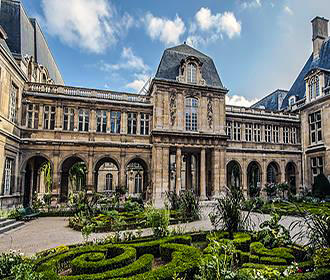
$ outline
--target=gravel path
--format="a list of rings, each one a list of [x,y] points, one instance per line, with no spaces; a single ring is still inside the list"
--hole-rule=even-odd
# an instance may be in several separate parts
[[[24,226],[10,232],[4,234],[0,234],[0,252],[10,251],[10,249],[19,250],[29,256],[35,254],[36,252],[61,245],[66,245],[83,242],[83,239],[80,232],[75,231],[68,227],[68,218],[58,217],[47,217],[45,218],[39,218],[26,223]],[[204,208],[203,211],[202,220],[190,223],[170,226],[170,228],[179,228],[187,231],[208,230],[213,229],[208,218],[208,213],[210,212],[210,208]],[[253,214],[252,218],[257,230],[259,227],[260,223],[265,220],[269,219],[270,215]],[[281,223],[288,228],[292,221],[299,219],[299,218],[287,216],[282,218]],[[95,234],[92,234],[91,239],[102,238],[108,235],[108,233],[99,233]],[[144,229],[142,235],[144,236],[153,234],[152,233],[151,229]],[[301,228],[295,230],[294,234],[299,230],[303,230]],[[306,239],[301,242],[306,243]]]

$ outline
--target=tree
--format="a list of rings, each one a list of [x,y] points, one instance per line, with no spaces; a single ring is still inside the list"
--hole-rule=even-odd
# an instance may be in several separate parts
[[[322,199],[327,196],[330,195],[330,183],[326,176],[322,173],[315,177],[315,179],[313,187],[313,196],[317,197],[321,199]]]
[[[69,173],[69,179],[72,187],[74,187],[74,190],[77,191],[81,189],[85,189],[86,183],[86,176],[87,170],[86,166],[84,162],[77,162],[70,168]]]

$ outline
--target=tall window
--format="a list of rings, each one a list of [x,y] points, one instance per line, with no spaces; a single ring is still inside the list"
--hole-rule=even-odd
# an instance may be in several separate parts
[[[318,175],[322,173],[323,173],[323,168],[324,164],[323,157],[313,157],[315,158],[311,158],[311,164],[313,180],[314,182],[314,178]]]
[[[227,128],[227,136],[229,136],[229,139],[232,140],[232,121],[227,121],[226,130]]]
[[[238,141],[242,140],[241,139],[241,124],[237,122],[234,122],[233,131],[233,140]]]
[[[88,132],[89,130],[89,110],[87,109],[79,109],[79,131],[83,131]]]
[[[261,142],[261,125],[259,124],[254,124],[254,141],[257,142]]]
[[[296,127],[292,127],[290,133],[290,141],[292,144],[296,144],[297,142],[297,129]]]
[[[185,103],[185,120],[186,124],[185,126],[187,131],[197,131],[198,113],[198,100],[194,98],[186,98]]]
[[[289,135],[290,131],[289,127],[284,127],[283,130],[283,143],[288,144],[289,142]]]
[[[101,132],[105,133],[107,130],[107,111],[103,110],[97,110],[96,113],[97,126],[96,129],[97,132]]]
[[[63,130],[69,131],[73,131],[74,129],[74,121],[75,113],[74,108],[64,107],[63,111],[64,115],[63,122]]]
[[[135,176],[135,193],[142,193],[142,177],[140,173],[137,173]]]
[[[31,128],[38,129],[39,119],[39,105],[37,104],[28,104],[27,109],[27,114],[26,121],[27,119],[27,124],[26,124],[28,128]]]
[[[272,141],[272,125],[265,125],[265,141],[269,143],[273,142]]]
[[[253,138],[252,135],[253,137],[253,125],[249,123],[247,125],[246,123],[245,130],[245,140],[251,142]]]
[[[197,82],[197,68],[195,64],[191,63],[188,64],[187,78],[187,82],[189,83],[196,84]]]
[[[128,134],[136,134],[137,130],[137,113],[135,113],[129,112],[128,115],[128,120],[127,118],[128,124],[127,126],[128,130]]]
[[[309,82],[309,93],[310,99],[312,99],[317,98],[320,94],[319,81],[319,77],[317,76],[315,76],[311,78]]]
[[[149,125],[150,119],[149,121],[150,115],[145,113],[141,113],[140,130],[140,134],[143,135],[149,135]]]
[[[19,91],[18,87],[14,84],[12,82],[9,98],[9,120],[13,122],[16,122],[17,107],[17,103],[18,91]]]
[[[108,191],[112,190],[113,180],[113,175],[110,173],[106,174],[105,190]]]
[[[310,142],[311,144],[315,144],[321,141],[322,141],[322,131],[321,112],[319,111],[316,112],[309,115],[310,136]]]
[[[121,113],[119,112],[111,111],[110,116],[111,133],[120,133],[120,127],[121,117]]]
[[[44,108],[44,129],[48,129],[53,130],[55,127],[55,110],[56,110],[55,106],[45,105]]]
[[[11,193],[12,179],[14,163],[14,160],[12,159],[6,158],[5,162],[4,177],[4,187],[3,191],[4,195],[8,195]]]
[[[279,126],[275,125],[273,127],[273,142],[275,143],[279,143]]]

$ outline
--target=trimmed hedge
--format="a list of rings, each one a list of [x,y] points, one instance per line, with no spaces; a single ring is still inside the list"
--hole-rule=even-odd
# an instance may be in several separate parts
[[[289,264],[294,261],[295,258],[292,254],[293,249],[283,248],[279,248],[269,249],[265,248],[263,244],[259,242],[254,242],[250,244],[250,253],[254,255],[256,255],[260,257],[267,257],[280,258],[285,259],[288,264]]]
[[[42,258],[36,261],[37,271],[44,273],[49,280],[102,280],[116,278],[127,279],[172,279],[175,272],[178,275],[186,275],[193,277],[193,274],[197,271],[201,254],[198,249],[184,244],[191,244],[191,236],[178,236],[176,237],[170,237],[152,241],[132,244],[113,244],[93,246],[76,247],[67,252],[53,254]],[[145,254],[148,249],[159,255],[165,261],[170,262],[152,271],[152,263],[155,255],[150,254]],[[68,276],[62,276],[58,275],[60,272],[72,268],[72,275]],[[142,254],[135,262],[137,252]]]

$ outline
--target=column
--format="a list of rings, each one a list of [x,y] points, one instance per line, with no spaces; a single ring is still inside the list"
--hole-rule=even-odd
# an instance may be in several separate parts
[[[162,168],[163,176],[162,174],[163,180],[163,184],[162,194],[169,191],[170,190],[169,183],[169,149],[168,147],[164,147],[163,150],[163,163]]]
[[[206,195],[206,152],[204,148],[201,151],[201,155],[200,176],[200,198],[201,200],[205,200],[207,198]]]
[[[94,109],[90,110],[90,132],[96,132],[96,113]]]
[[[88,157],[88,170],[86,184],[87,182],[87,189],[88,193],[92,193],[94,189],[93,178],[93,157],[94,156],[90,155]]]
[[[278,183],[284,183],[286,180],[285,168],[286,166],[285,161],[283,158],[280,163],[280,171],[279,169],[280,175],[280,182]]]
[[[43,129],[43,113],[44,105],[42,104],[40,104],[38,118],[38,127],[39,129]]]
[[[141,114],[139,111],[137,114],[137,133],[135,134],[140,135],[141,129]]]
[[[107,123],[106,128],[107,126],[106,132],[109,133],[111,132],[111,115],[110,111],[108,111],[106,112],[107,118]]]
[[[126,155],[125,151],[121,151],[120,156],[120,168],[119,172],[120,174],[119,178],[120,177],[118,181],[119,181],[119,186],[125,186],[126,184],[126,172],[125,159]]]
[[[224,185],[225,187],[227,183],[226,180],[226,169],[225,154],[225,150],[223,149],[221,149],[219,153],[220,153],[220,192],[223,192],[224,190]]]
[[[163,176],[163,169],[162,171],[163,166],[162,161],[163,163],[162,154],[162,148],[160,147],[156,147],[156,156],[155,167],[155,171],[154,198],[154,203],[157,208],[161,208],[163,206],[161,202],[162,185],[163,181],[162,174]]]
[[[248,193],[247,176],[247,159],[245,158],[243,158],[242,165],[242,180],[241,185],[245,198],[248,198]]]
[[[121,133],[123,134],[127,134],[127,112],[123,112],[125,111],[121,112]]]
[[[163,125],[165,129],[169,129],[169,96],[168,92],[164,92],[163,103]]]
[[[181,148],[179,147],[177,147],[176,154],[176,193],[179,194],[181,189]]]
[[[74,109],[74,131],[78,131],[79,129],[79,109]]]
[[[56,115],[55,130],[61,130],[62,128],[62,120],[63,110],[62,106],[58,105],[56,107]]]

